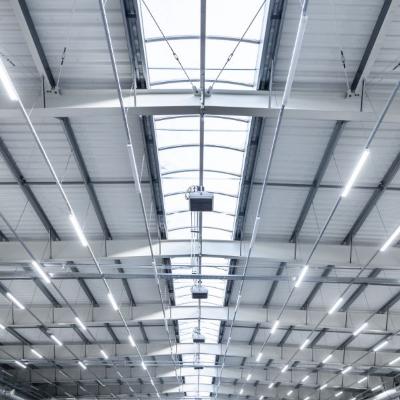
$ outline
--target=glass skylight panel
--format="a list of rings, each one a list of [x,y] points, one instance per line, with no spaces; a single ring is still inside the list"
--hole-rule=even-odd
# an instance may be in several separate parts
[[[207,28],[206,57],[206,84],[210,86],[262,4],[261,0],[249,0],[245,2],[237,0],[219,0],[207,3],[206,24]],[[175,52],[190,78],[195,86],[199,88],[200,42],[200,0],[146,0],[146,4]],[[144,36],[150,83],[151,87],[170,88],[192,88],[190,84],[143,2],[141,4]],[[253,89],[258,68],[257,64],[265,6],[260,11],[230,61],[221,75],[219,81],[215,83],[215,88],[239,88],[245,86]]]

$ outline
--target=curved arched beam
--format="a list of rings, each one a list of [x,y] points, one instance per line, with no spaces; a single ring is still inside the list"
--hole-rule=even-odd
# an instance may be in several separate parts
[[[176,214],[186,213],[190,213],[191,211],[187,209],[185,210],[180,210],[172,212],[166,213],[166,216],[170,216]],[[233,217],[237,216],[235,214],[227,213],[220,211],[212,210],[214,211],[210,211],[210,213],[214,213],[229,216]]]
[[[176,119],[191,118],[198,118],[198,114],[195,114],[191,115],[172,115],[160,117],[154,117],[155,122],[159,121]],[[247,124],[249,121],[249,119],[245,119],[236,117],[226,116],[220,115],[222,116],[214,115],[207,115],[206,118],[217,119],[222,119],[231,120]]]
[[[233,197],[231,198],[236,198],[239,196],[230,194],[229,193],[219,192],[214,191],[213,194],[217,194],[222,196]],[[174,192],[170,193],[164,194],[164,197],[166,197],[178,195],[182,195],[186,193],[187,192]]]
[[[205,144],[204,147],[207,148],[215,148],[240,152],[243,153],[245,150],[243,148],[239,148],[230,146],[223,145],[209,144]],[[172,149],[181,148],[199,147],[199,144],[181,144],[177,145],[163,146],[158,148],[158,151],[163,151]]]
[[[177,79],[175,80],[171,80],[155,81],[151,82],[151,87],[165,85],[173,83],[186,83],[189,81],[186,79]],[[252,88],[254,87],[254,83],[247,83],[235,81],[225,80],[220,79],[219,78],[218,83],[222,83],[229,84],[237,86]],[[195,82],[199,82],[199,79],[193,79],[190,81]],[[206,79],[207,80],[204,81],[209,83],[214,81],[212,80]]]
[[[198,169],[183,169],[179,170],[173,170],[165,172],[164,172],[160,175],[165,176],[166,176],[174,174],[178,174],[190,172],[198,172]],[[227,175],[239,178],[241,178],[241,174],[237,174],[230,172],[218,170],[208,169],[204,169],[204,173],[205,172],[220,174]]]
[[[232,230],[227,229],[218,227],[209,226],[203,225],[203,229],[209,229],[226,232],[228,233],[232,233]],[[180,226],[182,227],[177,227],[167,230],[170,232],[182,230],[189,229],[193,229],[193,227],[191,226]]]
[[[146,43],[163,42],[166,38],[168,41],[185,40],[193,40],[200,39],[200,35],[170,35],[172,36],[160,37],[156,37],[146,38],[145,41]],[[215,35],[210,35],[205,38],[208,40],[223,41],[227,41],[240,42],[259,45],[260,40],[254,39],[234,37]]]

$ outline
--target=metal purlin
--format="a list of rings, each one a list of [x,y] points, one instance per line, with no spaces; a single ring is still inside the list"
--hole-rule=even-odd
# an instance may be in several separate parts
[[[155,278],[156,283],[161,303],[165,329],[167,333],[170,347],[170,355],[175,367],[175,376],[179,385],[180,381],[177,372],[178,366],[175,359],[173,351],[173,343],[170,335],[168,323],[166,317],[166,312],[163,300],[159,277],[152,242],[149,225],[148,221],[140,182],[139,173],[133,149],[133,144],[126,111],[124,105],[122,92],[115,57],[106,13],[105,9],[105,5],[102,0],[98,0],[99,6],[109,52],[112,68],[117,90],[121,113],[122,115],[127,142],[128,155],[130,159],[133,176],[135,181],[135,185],[140,202],[142,212],[144,221]],[[158,397],[159,397],[159,393],[154,383],[152,383]],[[129,330],[124,319],[123,321],[129,333]],[[144,362],[141,353],[140,355],[141,361]],[[150,374],[147,369],[148,374],[151,380]],[[123,317],[119,310],[122,319]]]

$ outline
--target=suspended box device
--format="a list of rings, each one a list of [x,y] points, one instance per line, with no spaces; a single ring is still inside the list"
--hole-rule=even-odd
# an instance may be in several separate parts
[[[212,193],[205,191],[193,191],[195,192],[190,192],[188,195],[190,206],[190,211],[195,212],[202,212],[213,211],[213,201],[214,197],[213,193]]]
[[[193,332],[193,343],[205,343],[205,336],[201,334],[200,330],[199,328],[195,328]]]
[[[208,297],[208,290],[205,286],[199,285],[194,285],[191,289],[193,299],[207,299]]]
[[[197,362],[194,363],[194,369],[196,370],[200,370],[204,368],[203,364],[201,364],[201,363],[197,361]]]

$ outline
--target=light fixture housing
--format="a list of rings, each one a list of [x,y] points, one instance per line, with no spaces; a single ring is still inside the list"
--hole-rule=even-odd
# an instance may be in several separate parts
[[[53,341],[54,342],[59,346],[61,346],[59,347],[63,346],[63,343],[55,336],[56,335],[50,334],[50,337]]]
[[[81,243],[83,247],[87,247],[88,246],[88,242],[78,221],[75,215],[76,214],[71,213],[69,216],[70,221]]]
[[[75,320],[82,330],[86,331],[87,329],[86,327],[80,319],[79,317],[75,317]]]
[[[344,298],[340,297],[331,308],[328,312],[329,315],[333,314],[339,307],[342,303]]]
[[[115,310],[113,311],[118,311],[119,309],[118,304],[117,304],[115,299],[112,293],[110,292],[108,292],[107,296],[109,300],[110,304],[111,302],[112,308]]]
[[[19,97],[17,92],[10,77],[6,68],[3,62],[0,57],[0,79],[5,90],[8,96],[11,101],[18,101]]]
[[[309,265],[304,265],[298,277],[295,282],[295,288],[298,288],[301,284],[309,268]]]
[[[301,382],[303,382],[303,383],[307,381],[309,379],[309,375],[306,375],[306,376],[302,378]]]
[[[395,240],[399,235],[400,233],[400,224],[396,229],[383,245],[380,249],[380,252],[384,252]]]
[[[341,372],[343,375],[350,371],[352,368],[352,366],[347,366],[346,368],[341,371]]]
[[[131,334],[130,336],[129,334],[128,339],[132,347],[136,347],[136,344]]]
[[[271,382],[268,387],[268,389],[272,389],[274,387],[274,383],[272,382]]]
[[[385,340],[376,345],[373,349],[374,352],[376,352],[383,348],[384,347],[389,343],[387,342],[389,341]]]
[[[327,384],[323,384],[320,388],[321,391],[325,389],[328,385]]]
[[[31,348],[31,351],[37,358],[42,359],[43,359],[43,357],[38,351],[33,348]]]
[[[25,310],[25,306],[9,292],[7,292],[6,295],[19,309],[24,310]]]
[[[271,335],[273,335],[276,331],[280,323],[279,319],[278,321],[277,319],[272,326],[270,332]]]
[[[300,350],[302,350],[307,347],[310,341],[311,340],[307,338],[300,347]]]
[[[293,392],[293,390],[289,390],[287,393],[287,396],[291,396],[291,395]]]
[[[365,321],[362,325],[353,332],[353,336],[356,336],[360,334],[368,325],[367,321],[366,323]]]
[[[355,181],[360,173],[362,169],[362,168],[366,161],[369,155],[369,149],[364,149],[364,150],[351,175],[341,195],[341,197],[346,198],[353,186]]]
[[[109,357],[108,356],[106,352],[102,349],[101,348],[100,352],[102,355],[104,359],[108,360]]]
[[[335,397],[338,397],[342,395],[343,393],[341,390],[339,393],[338,391],[335,395]]]
[[[50,278],[45,272],[38,262],[37,263],[34,259],[31,263],[34,269],[43,280],[48,284],[52,283],[51,282]]]
[[[79,359],[78,364],[83,370],[87,370],[87,366],[81,361]]]
[[[27,367],[25,364],[17,360],[14,360],[15,364],[16,364],[20,367],[24,369],[28,368]]]
[[[288,370],[289,366],[289,364],[286,364],[281,370],[282,373],[286,372]]]
[[[263,355],[263,353],[261,352],[259,352],[256,359],[256,362],[259,362],[261,359]]]
[[[332,358],[332,354],[330,354],[326,356],[322,361],[323,364],[325,364]]]

